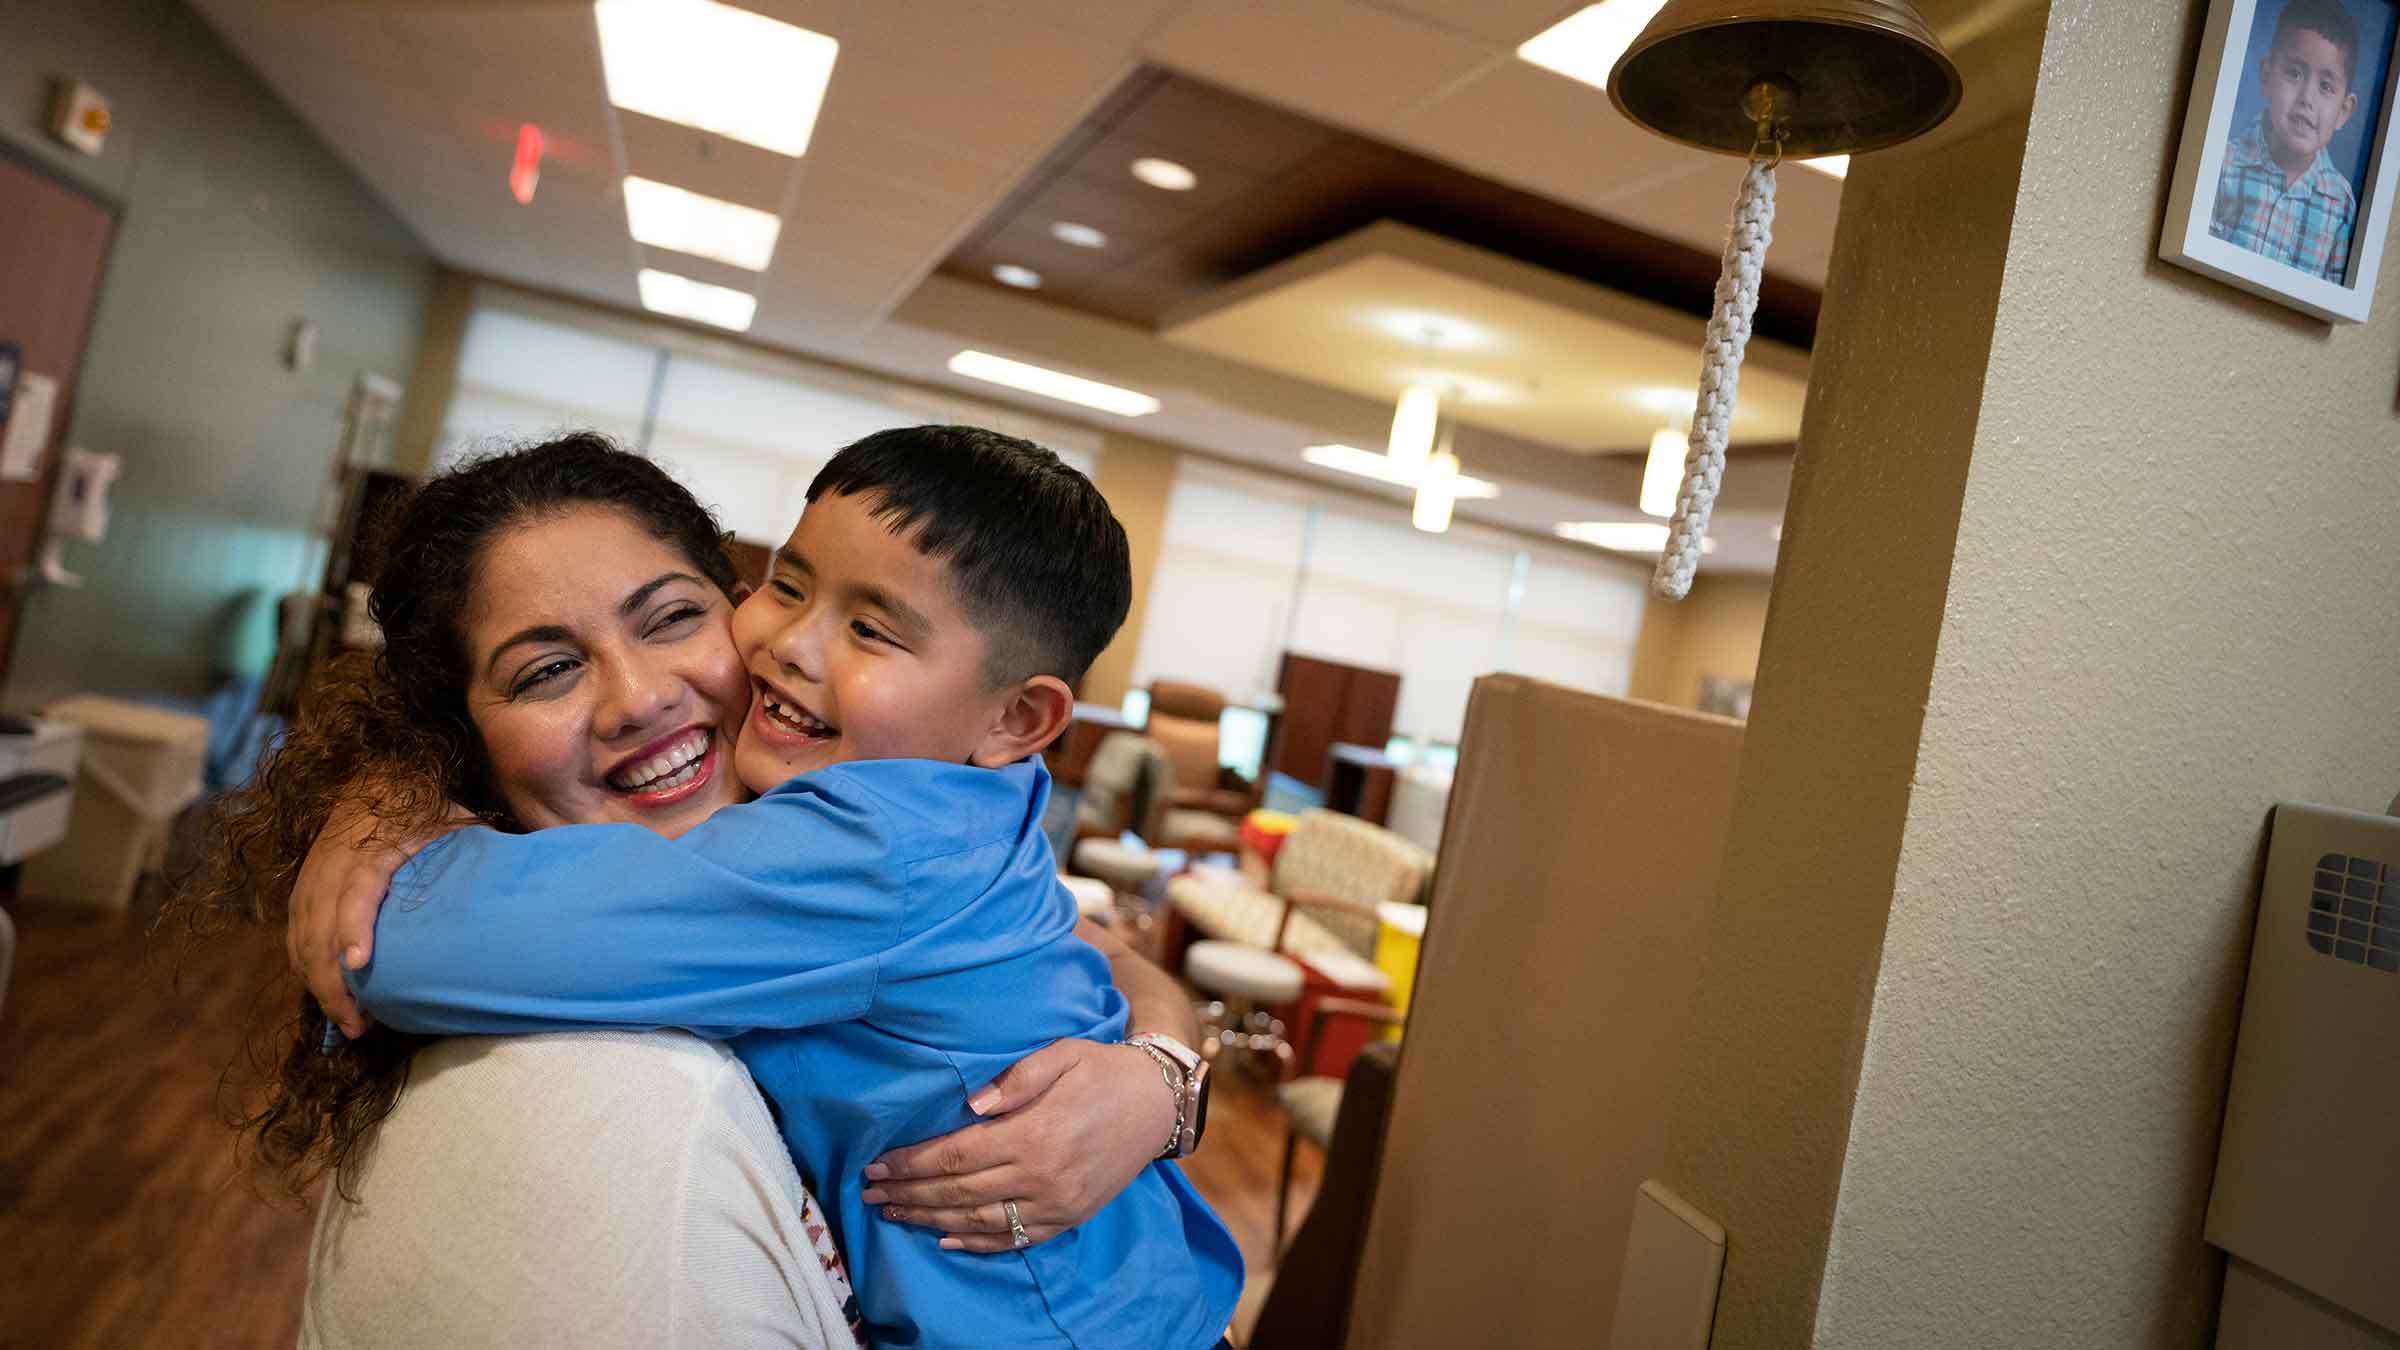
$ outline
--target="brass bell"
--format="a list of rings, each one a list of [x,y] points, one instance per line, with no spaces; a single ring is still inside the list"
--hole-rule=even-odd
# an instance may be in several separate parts
[[[1616,64],[1607,85],[1612,102],[1629,119],[1667,138],[1711,151],[1737,155],[1765,154],[1779,139],[1781,151],[1797,159],[1871,151],[1908,140],[1936,127],[1956,109],[1962,94],[1961,74],[1939,40],[1907,0],[1669,0]]]

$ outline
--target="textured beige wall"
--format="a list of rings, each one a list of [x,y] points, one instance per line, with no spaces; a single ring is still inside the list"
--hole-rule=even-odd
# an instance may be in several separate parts
[[[2391,521],[2400,496],[2400,285],[2386,267],[2372,323],[2332,328],[2153,260],[2203,10],[2180,0],[2057,0],[2043,59],[2000,311],[1892,905],[1820,1316],[1819,1341],[1842,1346],[2198,1346],[2206,1335],[2220,1265],[2200,1239],[2268,807],[2286,797],[2380,811],[2400,782],[2400,556]]]
[[[1084,699],[1113,705],[1121,702],[1129,687],[1131,670],[1147,614],[1148,594],[1162,540],[1165,517],[1179,456],[1170,446],[1120,433],[1107,436],[1096,464],[1094,480],[1128,534],[1133,584],[1133,601],[1126,620],[1112,644],[1094,661],[1081,690]]]
[[[1702,577],[1695,581],[1687,597],[1678,603],[1646,602],[1629,681],[1629,697],[1684,707],[1697,707],[1700,680],[1716,673],[1751,680],[1756,670],[1772,585],[1771,577],[1735,576]]]
[[[1808,1343],[1848,1132],[1852,1099],[1918,749],[1919,720],[1929,680],[1999,291],[2023,123],[1995,124],[1960,144],[1893,151],[1856,163],[1846,187],[1774,591],[1685,1079],[1672,1116],[1666,1180],[1729,1231],[1729,1248],[1714,1343],[1718,1350],[1785,1350]]]

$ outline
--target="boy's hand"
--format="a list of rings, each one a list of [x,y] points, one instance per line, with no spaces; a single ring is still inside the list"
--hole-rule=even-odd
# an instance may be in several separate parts
[[[1010,1251],[1013,1244],[1004,1202],[1014,1200],[1028,1236],[1038,1244],[1092,1217],[1163,1152],[1175,1120],[1175,1102],[1155,1059],[1137,1047],[1065,1039],[1018,1061],[970,1102],[987,1120],[924,1143],[889,1152],[868,1167],[863,1199],[889,1220],[943,1230],[942,1247],[987,1253]]]
[[[292,969],[346,1037],[362,1036],[368,1025],[343,980],[344,971],[362,968],[371,957],[375,918],[395,872],[427,844],[455,829],[477,822],[463,807],[453,807],[450,824],[410,839],[380,837],[372,810],[354,800],[337,807],[304,860],[289,899],[287,922],[287,955]]]

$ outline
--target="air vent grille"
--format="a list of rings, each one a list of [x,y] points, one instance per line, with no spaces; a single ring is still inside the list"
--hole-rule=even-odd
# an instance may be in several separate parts
[[[2319,952],[2388,973],[2400,973],[2400,869],[2371,859],[2328,852],[2317,861],[2307,919],[2307,941]]]

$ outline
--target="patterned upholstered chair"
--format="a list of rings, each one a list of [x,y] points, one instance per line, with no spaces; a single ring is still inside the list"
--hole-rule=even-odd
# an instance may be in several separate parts
[[[1232,1050],[1273,1057],[1288,1066],[1294,1058],[1282,1025],[1264,1009],[1298,999],[1306,979],[1294,956],[1342,972],[1345,989],[1379,995],[1389,983],[1367,960],[1373,953],[1383,903],[1419,903],[1432,871],[1433,855],[1415,843],[1365,821],[1326,809],[1305,811],[1277,854],[1270,888],[1260,889],[1234,874],[1196,869],[1168,883],[1169,903],[1199,939],[1186,952],[1185,975],[1213,998],[1203,1011],[1205,1051]]]

